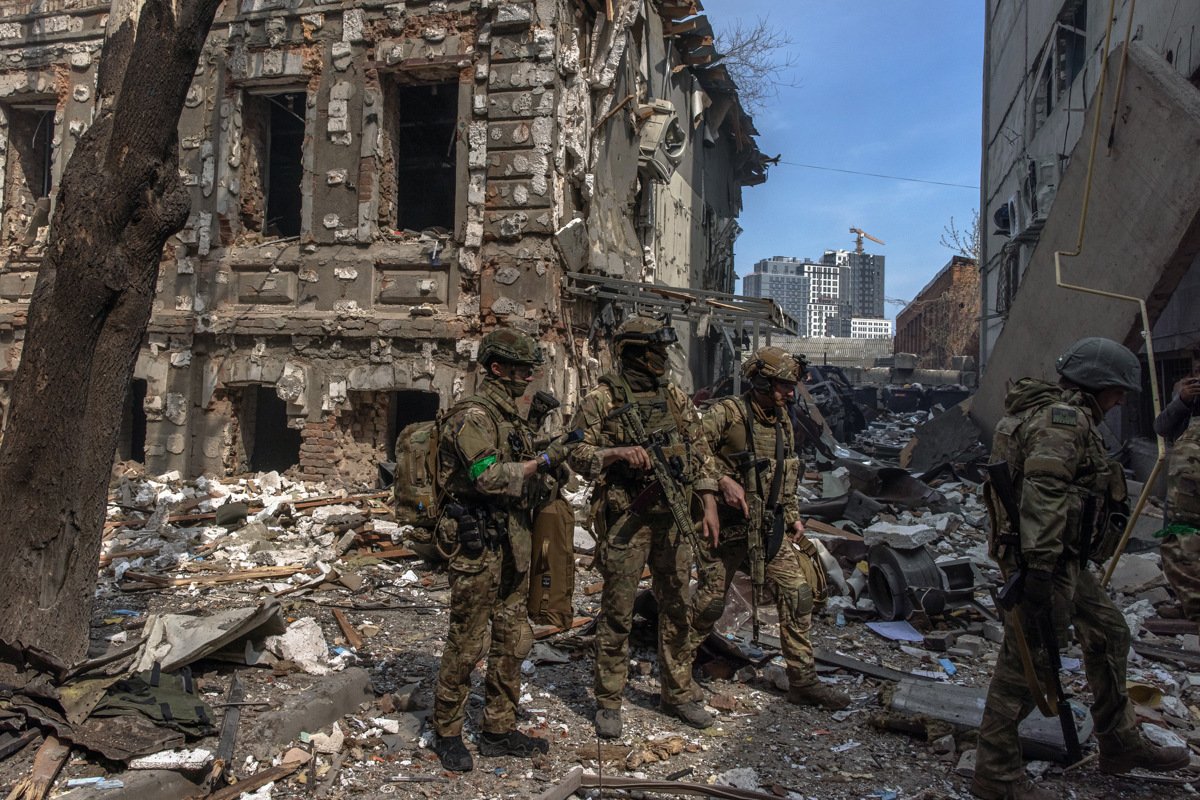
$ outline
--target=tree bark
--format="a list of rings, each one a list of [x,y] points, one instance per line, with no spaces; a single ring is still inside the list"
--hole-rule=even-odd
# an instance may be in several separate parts
[[[123,406],[150,315],[163,248],[168,238],[183,227],[189,211],[189,195],[179,176],[177,130],[184,99],[220,0],[113,0],[100,62],[95,121],[82,137],[64,172],[38,282],[31,301],[23,354],[15,377],[11,413],[0,449],[0,580],[6,600],[0,623],[0,640],[19,649],[35,648],[65,665],[82,658],[87,650],[108,486]]]

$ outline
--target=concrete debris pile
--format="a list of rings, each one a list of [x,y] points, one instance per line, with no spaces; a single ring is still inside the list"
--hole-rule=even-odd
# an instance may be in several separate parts
[[[1000,577],[987,552],[986,516],[975,471],[958,464],[916,475],[843,450],[832,470],[807,473],[801,488],[801,513],[829,576],[829,588],[812,633],[820,680],[839,686],[854,702],[836,713],[780,702],[788,687],[773,601],[759,606],[760,638],[752,641],[753,588],[738,574],[724,616],[697,659],[698,691],[717,722],[703,732],[684,728],[652,707],[659,692],[654,598],[645,580],[635,613],[623,738],[599,746],[592,734],[592,629],[602,589],[586,529],[576,529],[575,619],[570,628],[534,627],[537,640],[522,665],[519,729],[550,742],[550,753],[527,761],[484,758],[473,773],[447,774],[430,749],[429,715],[449,623],[447,571],[407,549],[383,492],[335,493],[269,473],[234,481],[122,475],[113,484],[93,633],[95,659],[74,672],[60,665],[52,686],[7,673],[0,684],[0,788],[38,771],[69,798],[305,797],[567,797],[596,790],[744,797],[962,797],[971,776],[974,732],[1003,631],[987,588]],[[1110,584],[1134,631],[1129,688],[1146,735],[1200,747],[1200,630],[1191,622],[1167,618],[1174,602],[1162,581],[1152,519],[1146,519]],[[1064,744],[1057,720],[1034,713],[1021,731],[1032,774],[1052,782],[1063,775]],[[1065,648],[1063,678],[1085,747],[1092,728],[1079,646]],[[1115,796],[1124,785],[1085,764],[1068,773],[1082,796]],[[475,671],[464,736],[478,740],[485,657]],[[175,724],[137,711],[138,698],[170,703]]]

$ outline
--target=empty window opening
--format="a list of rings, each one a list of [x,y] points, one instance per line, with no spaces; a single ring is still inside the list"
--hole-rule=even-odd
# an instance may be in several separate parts
[[[244,393],[245,406],[251,406],[243,409],[253,420],[253,427],[247,431],[243,425],[243,434],[251,470],[255,472],[279,471],[284,472],[299,463],[301,439],[300,429],[288,428],[287,403],[276,394],[274,386],[259,386]]]
[[[134,379],[127,394],[118,445],[118,456],[120,460],[145,463],[145,451],[147,428],[147,418],[144,407],[144,403],[147,393],[147,380]]]
[[[28,239],[23,244],[32,244],[38,228],[48,225],[50,195],[53,188],[54,108],[34,107],[7,107],[9,155],[6,168],[4,205],[5,212],[15,212],[6,218],[6,230],[9,238]]]
[[[390,461],[396,461],[395,442],[400,432],[411,423],[434,420],[440,407],[440,399],[438,393],[419,390],[404,390],[391,393],[389,420],[389,428],[387,436],[387,456]]]
[[[248,95],[244,107],[243,151],[246,155],[241,214],[243,224],[247,230],[260,232],[269,238],[288,238],[300,235],[302,210],[303,151],[305,134],[306,92],[291,92],[269,95]]]
[[[453,229],[455,214],[458,100],[459,88],[457,83],[396,86],[396,127],[397,227],[401,229],[422,230],[430,228]]]

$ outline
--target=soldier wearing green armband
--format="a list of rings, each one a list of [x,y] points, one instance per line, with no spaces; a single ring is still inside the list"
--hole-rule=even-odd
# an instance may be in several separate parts
[[[482,756],[512,755],[526,758],[548,750],[548,742],[516,731],[516,710],[520,692],[520,667],[533,642],[526,606],[530,563],[532,519],[539,484],[565,458],[565,453],[535,451],[532,433],[517,411],[516,401],[524,394],[542,357],[532,337],[512,329],[499,329],[483,337],[477,361],[485,372],[477,393],[453,407],[443,421],[438,453],[438,483],[445,490],[444,513],[438,527],[440,543],[449,551],[450,626],[437,678],[433,724],[436,735],[434,749],[446,770],[469,771],[474,763],[463,742],[462,732],[472,670],[488,645],[485,703],[479,749]]]

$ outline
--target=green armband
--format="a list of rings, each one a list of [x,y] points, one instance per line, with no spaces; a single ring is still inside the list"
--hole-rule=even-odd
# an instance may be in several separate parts
[[[477,480],[484,472],[498,461],[498,456],[494,454],[474,462],[470,467],[469,472],[471,481]]]

